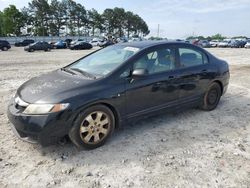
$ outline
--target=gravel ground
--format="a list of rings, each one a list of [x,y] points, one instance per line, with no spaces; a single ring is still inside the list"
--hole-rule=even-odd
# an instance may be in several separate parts
[[[61,67],[73,61],[90,52],[86,51],[54,50],[50,52],[38,52],[30,53],[24,52],[22,48],[13,48],[7,52],[0,52],[0,137],[0,187],[106,187],[228,187],[250,187],[250,54],[250,50],[244,49],[208,49],[214,54],[230,62],[231,74],[230,85],[227,94],[223,96],[217,110],[206,112],[195,109],[191,109],[177,114],[167,114],[129,124],[116,132],[110,140],[103,147],[90,151],[79,151],[70,143],[63,146],[57,145],[44,148],[21,141],[15,137],[10,128],[10,124],[7,118],[6,111],[7,105],[10,98],[21,84],[32,77]]]

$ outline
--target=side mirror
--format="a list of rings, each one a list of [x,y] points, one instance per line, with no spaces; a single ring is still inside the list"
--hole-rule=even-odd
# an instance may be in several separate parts
[[[136,78],[140,78],[148,75],[148,71],[149,70],[145,69],[139,68],[141,69],[137,69],[133,70],[132,74],[132,78],[135,79]]]

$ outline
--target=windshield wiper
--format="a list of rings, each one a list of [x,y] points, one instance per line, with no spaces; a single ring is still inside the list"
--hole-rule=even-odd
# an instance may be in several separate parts
[[[82,70],[78,68],[71,68],[69,69],[80,73],[86,77],[94,79],[96,79],[96,75],[95,77],[94,75]]]
[[[63,67],[63,68],[60,69],[62,70],[69,73],[73,75],[75,75],[77,74],[73,71],[72,71],[68,68]]]

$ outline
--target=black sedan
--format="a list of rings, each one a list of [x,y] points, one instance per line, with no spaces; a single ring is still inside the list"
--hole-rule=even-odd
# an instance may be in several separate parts
[[[34,43],[35,41],[31,39],[25,39],[25,40],[17,42],[15,44],[16,47],[24,46],[28,46],[30,44]]]
[[[70,49],[73,50],[79,50],[90,49],[94,47],[90,44],[86,42],[82,41],[78,42],[77,43],[70,46]]]
[[[50,51],[53,47],[52,45],[47,43],[48,42],[41,41],[39,42],[38,42],[31,44],[30,45],[25,47],[24,50],[30,52],[38,51],[41,50],[46,51]]]
[[[32,79],[23,84],[17,91],[15,97],[11,99],[8,109],[8,118],[14,124],[13,129],[21,138],[34,142],[39,142],[44,146],[56,142],[61,138],[68,135],[76,146],[91,149],[101,146],[112,134],[114,130],[129,120],[169,111],[177,111],[185,108],[198,107],[207,111],[214,110],[217,106],[222,95],[226,92],[229,82],[229,67],[226,62],[217,58],[202,48],[187,43],[171,42],[149,42],[120,43],[97,51],[86,56],[67,66]]]

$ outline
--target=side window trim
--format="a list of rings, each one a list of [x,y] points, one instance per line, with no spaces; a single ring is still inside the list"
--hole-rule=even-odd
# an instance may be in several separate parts
[[[160,49],[169,49],[173,50],[174,58],[174,69],[166,71],[157,72],[152,74],[147,75],[149,76],[152,76],[160,74],[167,73],[178,70],[178,55],[177,57],[178,51],[178,47],[175,45],[171,45],[167,44],[169,45],[159,46],[155,48],[150,48],[144,51],[144,52],[140,54],[136,57],[126,66],[122,69],[124,70],[119,73],[118,72],[119,78],[125,79],[123,78],[127,78],[130,77],[126,75],[125,72],[128,72],[129,69],[130,74],[131,74],[134,68],[134,63],[144,56],[144,55],[149,54]]]
[[[209,59],[207,54],[198,49],[195,48],[191,46],[179,46],[181,47],[177,47],[176,50],[176,55],[178,67],[177,65],[176,69],[183,69],[193,67],[204,65],[209,63]],[[181,48],[192,50],[196,52],[201,54],[202,58],[202,64],[199,64],[191,66],[185,67],[181,67],[180,49],[183,49]],[[207,63],[204,62],[204,56],[206,57],[207,61]]]

